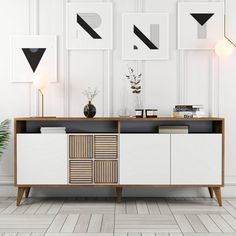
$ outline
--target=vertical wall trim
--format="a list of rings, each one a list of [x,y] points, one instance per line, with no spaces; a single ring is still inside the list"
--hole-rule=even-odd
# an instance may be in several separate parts
[[[33,0],[33,20],[34,24],[32,25],[34,25],[33,32],[34,35],[38,35],[39,33],[39,0]],[[39,95],[38,91],[34,86],[32,83],[33,88],[34,100],[34,113],[37,117],[39,114]]]
[[[67,0],[62,0],[63,2],[63,39],[63,70],[64,96],[64,115],[65,117],[69,117],[70,115],[69,103],[70,99],[69,88],[69,52],[66,48],[66,37],[67,39],[66,32],[66,14],[67,8],[66,6]]]
[[[38,0],[31,0],[33,1],[29,1],[29,16],[30,23],[29,21],[30,33],[32,35],[37,35],[39,32],[39,4]],[[38,92],[37,90],[32,83],[29,83],[29,96],[30,100],[29,105],[29,115],[32,116],[38,116],[39,114],[39,105]]]
[[[142,73],[142,79],[141,83],[142,89],[141,95],[142,99],[142,104],[145,108],[146,95],[145,88],[145,80],[144,69],[145,61],[141,60],[140,60],[136,61],[137,74],[138,73]],[[144,6],[145,4],[144,0],[136,0],[136,10],[137,12],[141,12],[141,14],[144,10]]]
[[[113,51],[109,49],[108,50],[104,50],[102,51],[103,63],[103,106],[103,116],[108,116],[108,117],[113,115],[113,92],[113,73],[112,75],[113,69]],[[105,2],[111,2],[112,4],[112,0],[102,0]],[[113,26],[114,24],[114,9],[113,11]],[[113,37],[113,49],[114,47],[114,35]]]
[[[219,72],[219,59],[216,55],[214,51],[215,50],[210,50],[209,53],[209,114],[210,116],[219,117],[219,77],[220,79]],[[222,0],[210,0],[210,2],[222,2]]]
[[[209,112],[210,116],[214,116],[218,117],[219,115],[219,61],[214,52],[215,51],[210,51],[209,56]]]
[[[185,50],[177,49],[179,55],[178,62],[177,66],[179,67],[178,80],[178,103],[181,104],[187,104],[187,88],[188,90],[187,81],[187,59],[186,52]],[[178,6],[176,9],[176,16],[177,22],[176,26],[177,30],[177,41],[178,39]],[[184,0],[180,0],[176,3],[180,2],[184,2]],[[178,41],[177,44],[178,46]]]
[[[185,58],[185,54],[184,50],[179,50],[179,57],[178,66],[179,70],[178,77],[178,103],[180,104],[184,104],[186,99],[186,84],[185,86],[186,80],[185,78],[186,74],[186,70],[185,72],[186,67],[185,62],[186,62]]]
[[[209,114],[210,116],[214,116],[215,112],[215,106],[214,102],[215,104],[214,97],[215,95],[214,94],[215,90],[214,92],[214,83],[215,85],[214,80],[214,57],[213,52],[212,54],[209,50]]]

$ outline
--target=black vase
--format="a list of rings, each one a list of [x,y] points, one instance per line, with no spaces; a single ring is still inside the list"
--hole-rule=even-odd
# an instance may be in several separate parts
[[[84,115],[88,118],[93,118],[95,116],[96,112],[96,108],[92,103],[91,105],[91,101],[89,101],[89,102],[84,108]]]

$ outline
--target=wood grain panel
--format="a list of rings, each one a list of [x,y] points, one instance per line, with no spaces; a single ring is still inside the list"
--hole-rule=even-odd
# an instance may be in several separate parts
[[[92,158],[93,156],[93,136],[91,135],[70,135],[69,140],[69,152],[70,158]]]
[[[100,159],[98,158],[112,159],[116,159],[118,156],[118,136],[116,135],[95,135],[94,139],[95,145],[95,158]]]
[[[98,160],[100,161],[95,161],[94,166],[95,164],[95,183],[117,183],[118,181],[118,162],[113,160]]]
[[[69,183],[74,184],[92,184],[93,182],[93,161],[87,160],[80,160],[82,161],[76,160],[70,160],[69,163],[69,169],[70,167],[69,174]]]

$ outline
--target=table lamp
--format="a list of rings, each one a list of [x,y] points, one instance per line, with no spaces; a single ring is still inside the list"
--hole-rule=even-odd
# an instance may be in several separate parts
[[[41,116],[44,117],[44,91],[47,86],[49,82],[48,78],[46,76],[37,74],[34,78],[34,81],[33,82],[35,86],[38,90],[41,95]]]

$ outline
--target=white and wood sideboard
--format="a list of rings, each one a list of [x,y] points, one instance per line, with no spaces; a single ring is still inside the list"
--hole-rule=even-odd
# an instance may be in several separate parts
[[[207,187],[211,197],[215,194],[220,206],[222,205],[221,194],[221,189],[224,185],[224,118],[192,118],[186,119],[165,117],[155,118],[94,118],[90,119],[84,118],[46,118],[39,118],[16,118],[14,125],[15,146],[14,155],[15,184],[18,188],[17,199],[17,206],[21,202],[23,195],[27,198],[32,187],[112,187],[116,189],[117,200],[121,201],[123,187]],[[186,125],[190,128],[188,134],[159,134],[158,129],[159,125]],[[67,133],[40,134],[40,127],[66,127]]]

